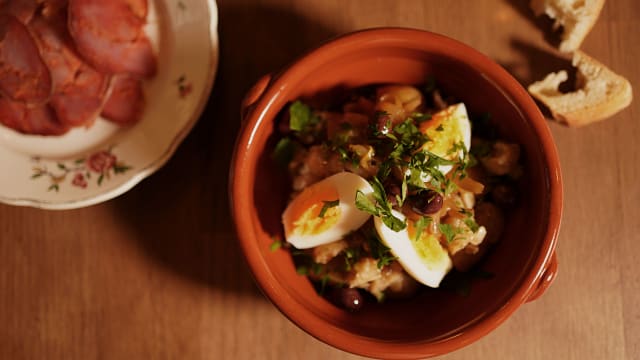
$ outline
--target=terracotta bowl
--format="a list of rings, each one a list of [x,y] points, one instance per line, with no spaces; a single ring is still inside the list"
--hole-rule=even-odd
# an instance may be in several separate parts
[[[345,351],[378,358],[422,358],[447,353],[481,338],[502,323],[521,305],[540,296],[553,280],[557,270],[555,249],[562,211],[562,191],[559,161],[552,137],[544,119],[534,102],[518,82],[496,63],[477,51],[455,40],[429,32],[409,29],[386,28],[361,31],[340,37],[323,45],[299,59],[279,74],[265,76],[248,92],[243,104],[243,125],[238,137],[231,168],[230,201],[239,241],[249,266],[259,286],[284,315],[314,337]],[[285,172],[274,165],[270,156],[278,136],[276,129],[277,116],[287,103],[299,98],[316,99],[329,96],[337,91],[375,83],[419,84],[424,82],[428,75],[435,75],[440,88],[464,102],[471,113],[491,113],[501,137],[522,144],[524,169],[519,206],[508,215],[508,223],[500,242],[488,253],[481,268],[495,275],[492,279],[474,282],[467,297],[448,291],[427,291],[411,299],[370,305],[355,314],[342,310],[318,295],[306,277],[297,274],[291,257],[286,250],[271,251],[272,236],[282,234],[280,218],[288,197],[289,185]]]

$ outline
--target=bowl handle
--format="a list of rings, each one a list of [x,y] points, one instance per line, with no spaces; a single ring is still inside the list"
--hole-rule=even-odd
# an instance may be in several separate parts
[[[242,125],[246,120],[248,115],[253,108],[255,104],[260,98],[270,83],[273,77],[272,74],[267,74],[262,77],[252,86],[243,99],[241,105],[241,119]]]
[[[539,298],[547,289],[552,283],[557,276],[558,264],[557,258],[555,252],[554,252],[549,263],[544,271],[543,275],[536,286],[536,287],[528,297],[527,302],[533,301]]]

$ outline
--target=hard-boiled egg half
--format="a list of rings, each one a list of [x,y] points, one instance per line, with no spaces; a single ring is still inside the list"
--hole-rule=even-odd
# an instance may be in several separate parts
[[[299,249],[305,249],[339,240],[349,233],[358,229],[369,219],[370,214],[356,208],[355,201],[357,190],[370,197],[374,190],[365,179],[358,175],[348,172],[341,172],[316,183],[306,188],[292,200],[285,210],[282,216],[286,241]]]
[[[386,226],[380,217],[375,217],[374,222],[376,230],[382,241],[391,251],[396,257],[406,272],[418,281],[428,286],[435,288],[439,286],[442,280],[452,267],[452,261],[447,251],[440,243],[437,237],[424,229],[418,234],[418,229],[413,221],[407,219],[407,227],[400,231],[395,231]],[[401,220],[405,219],[404,215],[398,211],[392,210],[392,214]]]
[[[454,151],[456,144],[462,144],[469,152],[471,141],[471,127],[470,122],[465,105],[461,102],[432,115],[431,119],[420,124],[419,129],[422,133],[428,136],[430,140],[423,145],[422,149],[434,154],[442,158],[455,161],[462,156],[462,149],[457,149]],[[437,168],[441,173],[446,174],[452,169],[452,165],[441,165]]]

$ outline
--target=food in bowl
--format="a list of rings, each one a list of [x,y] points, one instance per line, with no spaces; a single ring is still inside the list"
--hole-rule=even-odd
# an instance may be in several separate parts
[[[242,105],[243,124],[238,136],[230,171],[230,205],[240,245],[251,272],[262,291],[287,318],[311,335],[334,347],[364,356],[389,359],[411,359],[438,356],[465,346],[483,337],[509,318],[518,308],[542,295],[552,282],[558,268],[555,252],[562,209],[562,184],[558,157],[549,128],[535,103],[518,82],[496,63],[468,46],[444,36],[421,30],[385,28],[361,31],[345,35],[323,44],[278,73],[264,76],[247,92]],[[491,126],[501,137],[520,146],[522,173],[517,182],[517,205],[509,209],[501,238],[472,269],[494,274],[488,282],[473,275],[466,297],[443,289],[457,274],[453,271],[445,277],[440,290],[425,289],[406,299],[367,304],[357,312],[348,311],[319,296],[313,282],[297,273],[295,260],[288,251],[275,251],[274,234],[283,234],[282,214],[288,203],[291,187],[286,170],[276,168],[270,159],[276,144],[283,136],[277,123],[290,104],[299,98],[314,109],[323,110],[337,99],[343,89],[356,89],[373,84],[420,84],[431,74],[437,76],[437,88],[465,104],[474,123],[477,115],[491,113]],[[481,135],[482,126],[474,126],[473,136]]]
[[[74,127],[90,127],[99,115],[108,120],[119,125],[132,125],[140,119],[145,102],[141,82],[155,75],[157,66],[155,53],[144,31],[148,9],[146,0],[125,0],[107,1],[85,0],[12,0],[0,2],[0,123],[20,133],[35,135],[62,135]]]
[[[297,271],[317,283],[318,290],[340,305],[351,310],[361,309],[368,294],[378,300],[412,297],[423,287],[438,288],[450,271],[467,272],[481,259],[491,245],[499,240],[504,224],[506,210],[515,205],[517,180],[522,174],[519,145],[499,138],[489,124],[487,114],[469,118],[466,106],[439,90],[433,77],[423,85],[386,84],[361,87],[351,91],[336,104],[314,108],[299,99],[291,103],[282,114],[278,128],[282,136],[275,147],[274,158],[287,167],[292,186],[291,199],[281,216],[286,244],[296,261]]]

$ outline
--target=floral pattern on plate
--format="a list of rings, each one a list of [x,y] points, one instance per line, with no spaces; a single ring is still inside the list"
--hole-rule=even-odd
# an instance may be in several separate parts
[[[48,191],[54,191],[59,192],[61,186],[67,182],[73,186],[85,189],[91,184],[94,186],[101,186],[105,180],[110,180],[112,176],[126,173],[132,167],[117,158],[113,151],[113,146],[106,150],[102,150],[72,161],[67,161],[47,162],[38,157],[31,158],[35,163],[31,177],[32,180],[43,178],[47,178],[49,182]]]

